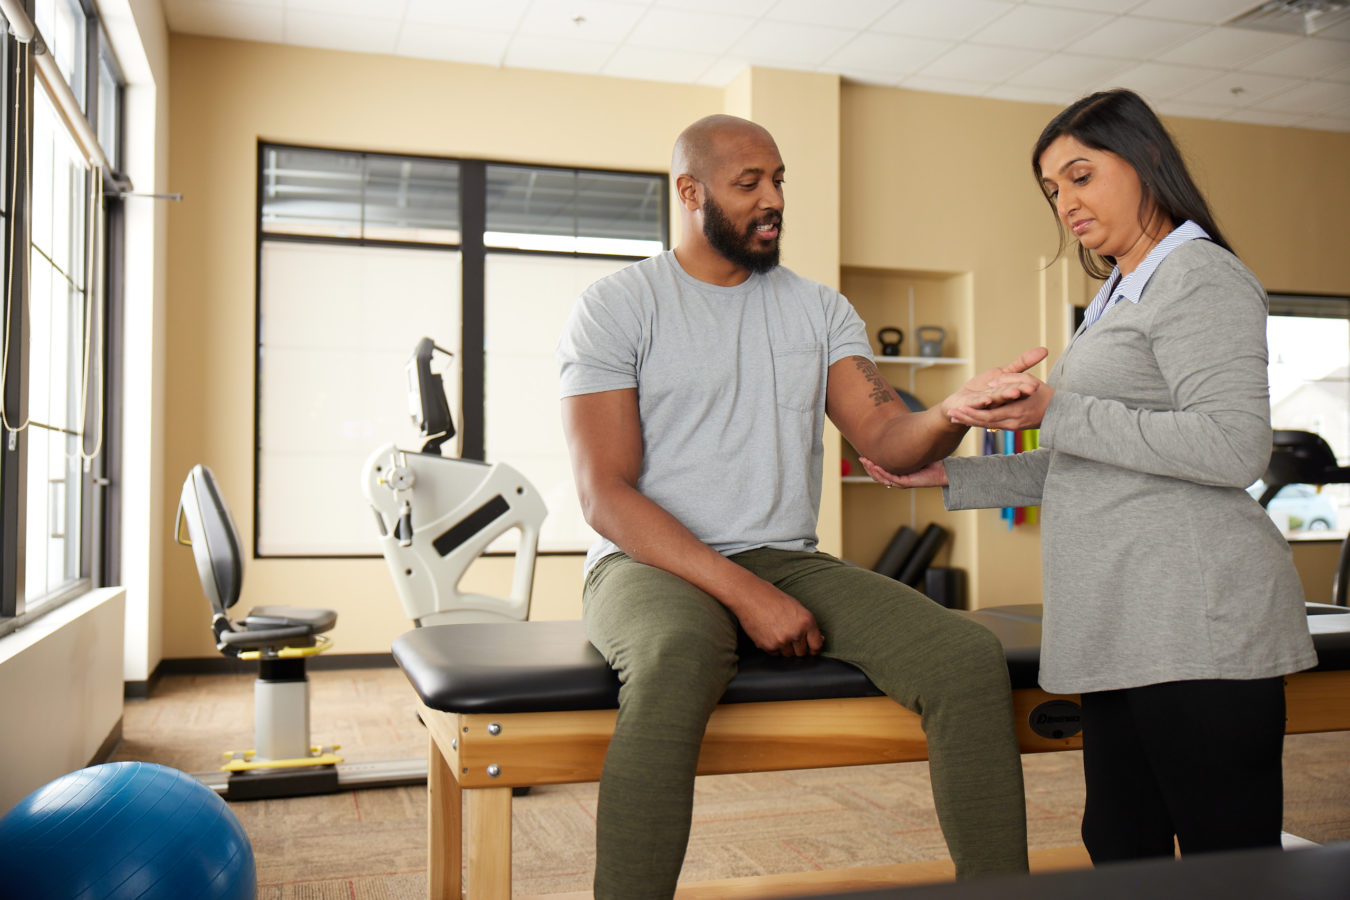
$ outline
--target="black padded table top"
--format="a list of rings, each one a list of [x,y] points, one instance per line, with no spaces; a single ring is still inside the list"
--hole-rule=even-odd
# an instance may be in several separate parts
[[[619,681],[597,650],[586,640],[580,621],[543,621],[539,622],[441,625],[418,628],[395,639],[392,652],[424,703],[434,710],[463,713],[506,713],[617,708]],[[880,692],[859,670],[846,663],[824,657],[780,658],[753,650],[742,655],[739,670],[721,701],[727,703],[879,696]],[[1014,687],[1035,686],[1039,651],[1039,615],[1032,619],[992,615],[985,610],[961,613],[989,626],[1004,643]]]
[[[443,625],[414,629],[393,642],[393,655],[428,708],[454,713],[513,713],[617,708],[619,683],[615,674],[586,638],[579,620]],[[880,692],[859,670],[846,663],[824,657],[780,658],[753,650],[742,655],[739,671],[720,702],[735,703],[879,696]],[[962,614],[990,628],[1004,645],[1013,689],[1035,687],[1038,674],[1041,608],[1037,603],[986,608]],[[1319,655],[1319,669],[1350,669],[1350,609],[1309,604],[1309,623]]]

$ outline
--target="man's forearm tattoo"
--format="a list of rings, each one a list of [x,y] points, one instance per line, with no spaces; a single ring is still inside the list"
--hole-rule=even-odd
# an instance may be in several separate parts
[[[853,359],[857,369],[868,381],[871,387],[868,394],[876,407],[892,402],[897,398],[893,389],[883,377],[873,362],[864,357],[856,356]]]

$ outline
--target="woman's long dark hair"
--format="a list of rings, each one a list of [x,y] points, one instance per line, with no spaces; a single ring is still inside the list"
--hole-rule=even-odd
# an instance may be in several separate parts
[[[1123,88],[1091,94],[1077,101],[1057,115],[1044,129],[1033,149],[1032,166],[1039,187],[1041,180],[1040,159],[1050,144],[1067,134],[1088,147],[1116,154],[1131,165],[1140,179],[1142,192],[1140,217],[1143,224],[1152,204],[1177,226],[1189,219],[1201,226],[1217,244],[1232,252],[1231,247],[1218,229],[1206,201],[1194,182],[1172,138],[1148,104],[1134,92]],[[1078,250],[1079,261],[1090,276],[1104,279],[1110,275],[1116,259],[1108,256],[1100,256],[1079,243]],[[1059,227],[1061,254],[1068,240],[1064,225],[1059,218],[1054,199],[1046,195]]]

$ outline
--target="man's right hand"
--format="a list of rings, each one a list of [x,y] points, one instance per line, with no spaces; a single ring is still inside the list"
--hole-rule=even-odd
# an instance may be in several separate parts
[[[1021,376],[1025,371],[1043,361],[1047,355],[1046,347],[1037,347],[1022,354],[1012,363],[983,372],[968,381],[963,387],[940,403],[939,408],[944,418],[951,419],[951,411],[959,408],[972,409],[989,409],[1020,399],[1036,392],[1040,382],[1032,376]]]
[[[742,627],[758,648],[772,655],[799,657],[818,654],[824,645],[824,636],[820,631],[813,614],[792,597],[767,582],[763,582],[751,594],[739,596],[731,607]]]

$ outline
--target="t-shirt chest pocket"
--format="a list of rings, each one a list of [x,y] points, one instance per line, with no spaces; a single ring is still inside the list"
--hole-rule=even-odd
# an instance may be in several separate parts
[[[786,343],[774,345],[772,349],[773,376],[776,403],[781,408],[798,412],[813,412],[819,403],[824,384],[822,360],[824,348],[818,343]]]

